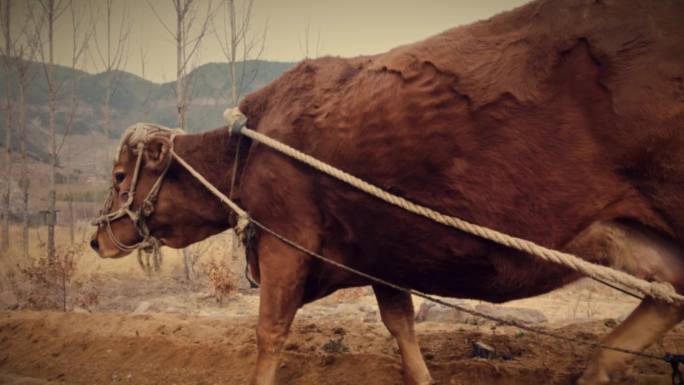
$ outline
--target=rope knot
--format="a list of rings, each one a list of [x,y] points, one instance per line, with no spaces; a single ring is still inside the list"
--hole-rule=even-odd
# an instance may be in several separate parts
[[[650,284],[649,295],[654,298],[662,300],[668,303],[673,303],[675,297],[677,293],[672,284],[668,282],[656,281],[658,282],[651,282]]]
[[[233,107],[225,110],[223,114],[224,119],[229,127],[231,134],[241,134],[241,129],[246,125],[247,117],[240,111],[238,107]]]
[[[151,200],[146,199],[142,202],[141,207],[141,212],[143,217],[148,217],[153,213],[154,209],[154,204]]]
[[[238,215],[238,218],[237,223],[234,229],[236,233],[240,238],[244,238],[244,235],[248,225],[251,223],[248,216],[245,213]]]

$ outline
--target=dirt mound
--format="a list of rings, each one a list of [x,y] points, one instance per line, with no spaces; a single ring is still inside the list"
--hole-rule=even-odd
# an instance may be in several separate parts
[[[86,314],[43,312],[0,312],[0,384],[44,384],[48,382],[71,384],[207,384],[246,384],[254,364],[256,348],[254,316],[223,318],[161,314],[139,315],[117,314]],[[587,348],[573,346],[510,329],[492,326],[452,325],[427,322],[418,325],[418,334],[429,366],[438,384],[527,385],[546,378],[545,384],[570,384],[580,373],[591,353]],[[395,344],[381,323],[325,316],[317,319],[304,318],[296,321],[287,343],[277,384],[370,384],[401,384],[400,363]],[[670,385],[669,367],[661,362],[638,359],[634,368],[620,384]],[[597,321],[562,327],[563,334],[594,339],[608,332],[610,326]],[[684,345],[684,330],[681,326],[652,350],[657,353]],[[497,359],[472,358],[472,344],[478,340],[497,349]]]

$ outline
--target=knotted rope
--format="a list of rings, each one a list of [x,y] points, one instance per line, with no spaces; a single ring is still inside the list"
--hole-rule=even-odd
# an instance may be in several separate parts
[[[224,111],[224,117],[231,128],[231,133],[244,135],[281,153],[304,163],[322,172],[386,202],[436,222],[522,252],[538,257],[543,260],[564,266],[593,278],[624,286],[650,297],[670,303],[684,303],[684,296],[677,293],[670,283],[657,281],[651,282],[637,278],[627,273],[604,266],[588,262],[572,254],[548,248],[527,240],[505,234],[496,230],[471,223],[460,218],[444,214],[388,192],[378,187],[276,140],[245,127],[246,117],[236,108]],[[241,216],[246,215],[243,210],[238,207],[236,211]]]

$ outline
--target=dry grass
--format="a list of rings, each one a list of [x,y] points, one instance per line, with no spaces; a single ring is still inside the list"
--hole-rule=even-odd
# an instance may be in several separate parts
[[[93,228],[82,222],[76,229],[75,243],[71,244],[69,238],[69,231],[67,227],[59,226],[55,227],[56,244],[59,255],[68,250],[75,250],[73,256],[76,272],[74,279],[99,273],[120,274],[141,274],[134,257],[106,260],[100,258],[87,246]],[[17,267],[23,267],[33,264],[47,255],[46,242],[46,227],[29,228],[29,257],[27,261],[22,257],[21,244],[21,226],[12,226],[10,234],[10,251],[0,256],[0,270],[6,274],[17,269]],[[4,280],[0,276],[0,290]]]
[[[54,266],[49,266],[46,257],[46,228],[30,228],[30,236],[29,259],[21,258],[21,226],[11,226],[11,246],[9,252],[0,255],[0,291],[11,291],[17,294],[24,307],[37,308],[72,308],[76,306],[87,308],[98,302],[100,294],[98,288],[118,280],[131,280],[142,281],[150,279],[140,268],[134,254],[119,259],[101,259],[88,245],[93,228],[85,223],[77,225],[75,243],[71,245],[68,227],[56,226],[56,236],[58,263]],[[192,269],[196,271],[188,289],[205,290],[212,291],[219,302],[234,292],[241,273],[233,265],[231,238],[225,234],[220,234],[188,248],[192,261]],[[182,252],[167,248],[162,249],[163,261],[160,271],[154,274],[154,279],[167,279],[185,277]]]

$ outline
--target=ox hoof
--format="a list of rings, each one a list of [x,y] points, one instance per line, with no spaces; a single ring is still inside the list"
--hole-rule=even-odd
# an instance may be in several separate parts
[[[577,380],[576,385],[605,385],[610,383],[610,378],[606,372],[601,370],[593,370],[589,369],[584,372],[582,376]]]
[[[407,385],[439,385],[431,378],[430,374],[426,376],[422,376],[417,378],[414,377],[404,376],[404,384]]]

